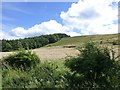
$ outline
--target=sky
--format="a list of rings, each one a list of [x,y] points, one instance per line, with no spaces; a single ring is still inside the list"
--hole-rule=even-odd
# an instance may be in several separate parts
[[[109,34],[118,33],[118,0],[80,0],[77,2],[2,2],[2,23],[0,23],[2,26],[0,33],[0,39],[15,39],[31,37],[49,34],[60,33],[66,33],[67,35],[74,36],[88,35],[101,34]]]

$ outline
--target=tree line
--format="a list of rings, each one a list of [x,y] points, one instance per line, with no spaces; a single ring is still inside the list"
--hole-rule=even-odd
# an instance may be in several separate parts
[[[58,41],[62,38],[67,37],[71,37],[65,34],[59,33],[56,34],[44,35],[33,37],[21,39],[11,40],[4,40],[6,39],[0,40],[1,42],[2,40],[2,51],[4,52],[18,50],[22,48],[26,49],[24,50],[31,49],[40,48],[41,47],[48,44],[57,42]]]

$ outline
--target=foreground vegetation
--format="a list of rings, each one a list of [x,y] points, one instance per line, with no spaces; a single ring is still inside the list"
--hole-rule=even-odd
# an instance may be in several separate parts
[[[110,57],[110,50],[109,50],[106,48],[100,48],[95,46],[94,43],[90,42],[92,43],[88,43],[84,45],[86,46],[80,49],[81,54],[74,58],[71,57],[67,58],[64,62],[63,60],[58,62],[57,61],[53,62],[45,61],[46,62],[41,62],[36,55],[36,54],[29,51],[21,51],[14,54],[10,56],[3,58],[2,59],[3,64],[2,77],[3,75],[2,85],[3,89],[10,88],[64,88],[68,90],[85,89],[96,88],[100,88],[101,90],[105,89],[105,88],[109,90],[112,89],[120,88],[120,62],[117,57],[114,56],[114,51]]]
[[[80,50],[81,54],[77,57],[75,58],[71,58],[65,61],[65,65],[69,68],[70,68],[71,72],[73,72],[72,76],[70,76],[70,82],[71,80],[70,86],[75,89],[77,88],[78,89],[82,87],[83,88],[89,87],[90,88],[97,88],[104,89],[102,88],[111,89],[120,88],[120,62],[117,57],[114,56],[114,52],[112,50],[112,56],[110,56],[110,52],[107,48],[103,48],[97,47],[93,44],[95,43],[87,43],[84,48]],[[76,83],[71,83],[74,82]]]

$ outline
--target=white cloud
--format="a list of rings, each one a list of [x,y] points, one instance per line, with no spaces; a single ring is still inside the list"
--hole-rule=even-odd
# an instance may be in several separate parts
[[[117,4],[118,0],[83,0],[85,1],[81,0],[77,3],[73,3],[72,5],[67,12],[61,12],[61,14],[60,15],[63,20],[64,25],[66,25],[66,26],[71,28],[73,30],[80,30],[80,32],[82,35],[91,34],[102,34],[117,33],[118,31],[118,25],[113,23],[113,20],[117,20],[118,18],[118,9],[117,5],[116,7],[112,5],[114,1],[115,4],[116,2]]]
[[[20,37],[22,37],[26,35],[27,33],[27,32],[24,28],[20,27],[18,27],[16,28],[11,30],[10,34],[13,36]]]
[[[12,37],[9,33],[2,31],[0,31],[0,40],[5,39],[9,39],[7,40],[12,39],[19,39],[19,37],[13,36]]]
[[[117,33],[118,31],[118,24],[113,23],[113,21],[118,20],[118,5],[117,7],[118,0],[79,0],[79,2],[77,3],[73,3],[69,9],[65,12],[62,11],[60,15],[60,16],[63,21],[63,25],[59,23],[55,20],[51,20],[46,22],[42,22],[41,24],[37,24],[33,26],[32,27],[27,29],[27,30],[22,27],[18,27],[11,30],[9,33],[8,37],[11,38],[11,37],[16,38],[22,38],[26,37],[37,36],[46,34],[61,33],[65,33],[72,36],[84,35],[95,34],[104,34]],[[5,33],[3,33],[2,35],[4,38],[5,34],[4,36]]]
[[[54,20],[49,20],[51,21],[41,23],[41,24],[36,25],[31,28],[28,29],[28,34],[34,34],[35,33],[39,35],[44,34],[50,34],[63,32],[62,25],[58,23],[58,22]]]
[[[34,25],[33,27],[27,29],[27,30],[21,27],[16,27],[18,28],[12,29],[9,33],[10,35],[16,37],[16,40],[18,38],[22,38],[29,37],[38,36],[46,34],[62,33],[65,33],[64,30],[65,27],[64,27],[56,21],[54,20],[49,20],[51,21],[41,23],[41,24]]]
[[[50,20],[50,21],[40,23],[42,24],[37,24],[32,27],[28,29],[27,30],[21,27],[16,27],[18,28],[12,29],[9,33],[8,31],[9,35],[6,36],[8,36],[7,39],[10,38],[10,40],[12,36],[16,39],[21,38],[30,37],[43,35],[48,34],[61,33],[65,33],[72,36],[77,36],[81,34],[74,32],[71,30],[70,29],[70,28],[66,26],[62,26],[61,24],[54,20]],[[3,35],[6,33],[2,33],[2,35],[0,36],[5,37]]]

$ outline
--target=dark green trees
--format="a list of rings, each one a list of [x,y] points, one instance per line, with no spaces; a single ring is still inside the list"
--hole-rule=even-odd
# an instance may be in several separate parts
[[[17,40],[2,40],[2,50],[3,52],[8,51],[12,51],[17,50],[21,48],[28,49],[33,49],[41,47],[48,44],[56,42],[62,38],[65,37],[70,37],[68,35],[59,33],[57,34],[45,35],[39,36],[28,38],[21,39]]]
[[[2,48],[4,48],[4,51],[11,51],[12,49],[12,45],[8,42],[4,40],[3,39],[2,46],[3,44]]]
[[[120,63],[118,63],[116,62],[114,56],[112,59],[111,57],[108,49],[104,48],[105,49],[101,49],[95,46],[94,43],[89,43],[87,44],[86,44],[84,48],[81,51],[80,49],[81,53],[78,57],[70,59],[68,59],[65,63],[65,65],[73,72],[72,76],[69,77],[70,81],[70,86],[74,87],[74,88],[78,87],[77,88],[107,88],[112,89],[110,88],[120,87],[119,79],[117,78],[120,78],[120,75],[119,76],[118,73],[119,71],[119,75],[120,73]]]

